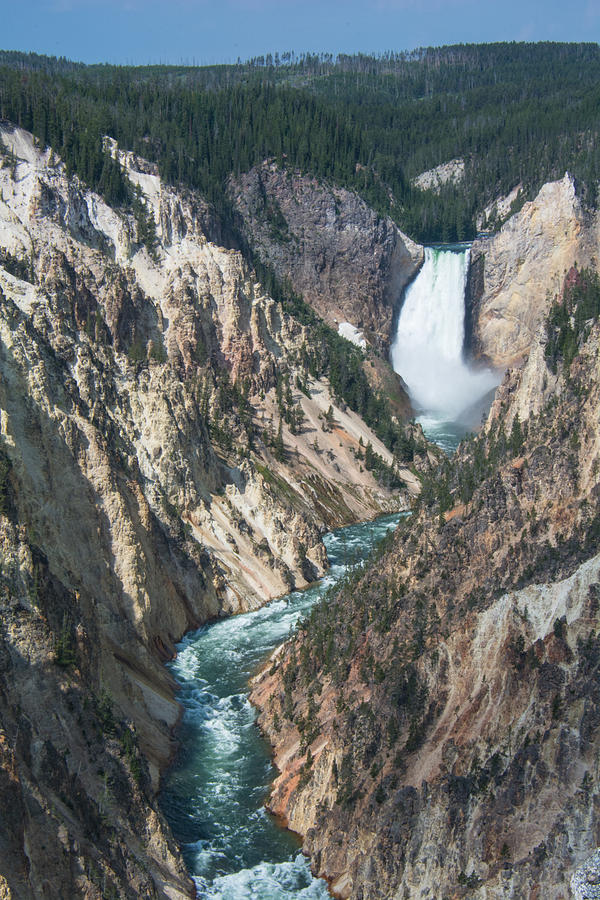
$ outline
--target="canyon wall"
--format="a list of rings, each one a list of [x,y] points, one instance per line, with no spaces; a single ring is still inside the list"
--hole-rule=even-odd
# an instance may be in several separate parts
[[[251,244],[262,259],[270,264],[279,277],[289,280],[297,292],[329,323],[337,327],[344,321],[363,331],[366,339],[377,348],[388,350],[393,316],[404,287],[415,275],[423,260],[423,248],[405,236],[389,218],[381,218],[355,194],[345,189],[326,184],[313,177],[281,169],[275,163],[267,161],[231,182],[230,191]]]
[[[581,267],[597,265],[600,231],[597,213],[585,209],[577,195],[573,178],[567,174],[559,181],[545,184],[533,200],[524,204],[521,210],[509,218],[496,234],[478,237],[471,248],[471,268],[467,293],[467,309],[470,339],[469,352],[499,368],[515,365],[524,360],[554,297],[561,288],[565,274],[575,263]]]
[[[505,375],[486,426],[433,481],[425,480],[420,507],[377,552],[364,571],[350,574],[334,599],[316,608],[295,639],[287,643],[256,681],[253,694],[280,773],[268,804],[303,836],[315,872],[328,879],[336,896],[375,900],[423,896],[485,898],[568,898],[572,877],[600,841],[597,818],[600,747],[600,697],[597,676],[600,659],[600,523],[598,514],[600,447],[597,424],[600,413],[600,326],[588,318],[598,314],[598,281],[572,269],[560,285],[562,302],[578,321],[577,296],[587,298],[575,354],[570,351],[555,318],[537,330],[526,365]]]
[[[163,666],[183,633],[216,616],[249,609],[314,579],[328,566],[321,537],[328,528],[403,506],[419,480],[406,468],[404,490],[391,492],[361,465],[368,442],[384,463],[396,466],[389,452],[358,416],[337,400],[329,382],[308,372],[306,328],[269,298],[239,254],[210,242],[219,232],[209,207],[197,196],[165,187],[151,165],[127,153],[120,156],[132,182],[140,187],[136,209],[113,209],[68,174],[51,151],[41,151],[27,133],[3,124],[0,163],[0,606],[0,778],[3,784],[0,817],[0,893],[7,898],[192,897],[194,889],[155,801],[160,771],[173,754],[172,730],[179,716],[172,681]]]

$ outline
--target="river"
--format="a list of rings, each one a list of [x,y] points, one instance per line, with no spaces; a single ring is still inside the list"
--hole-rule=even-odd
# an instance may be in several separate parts
[[[334,531],[323,539],[332,566],[321,582],[302,592],[294,592],[254,612],[214,622],[185,637],[170,668],[180,686],[179,699],[185,710],[179,733],[180,752],[164,781],[161,804],[182,851],[200,898],[226,900],[284,900],[290,898],[313,900],[330,897],[324,881],[313,878],[296,836],[278,826],[263,806],[275,774],[267,747],[255,724],[256,714],[248,699],[250,677],[294,628],[298,620],[344,572],[350,563],[364,559],[372,548],[399,519],[399,514]],[[487,368],[473,368],[464,358],[464,299],[469,249],[466,245],[449,248],[426,248],[424,266],[406,292],[391,353],[392,366],[404,377],[425,433],[450,455],[473,424],[471,420],[489,405],[488,396],[499,378]]]
[[[331,565],[325,578],[305,591],[292,593],[256,611],[217,621],[187,635],[178,646],[178,656],[169,666],[180,686],[178,697],[185,711],[178,735],[180,750],[175,763],[164,779],[161,804],[196,885],[199,898],[218,898],[222,900],[284,900],[291,897],[312,900],[330,897],[324,881],[313,878],[296,836],[278,826],[263,805],[275,773],[266,744],[255,725],[256,714],[248,699],[248,680],[328,588],[338,580],[349,565],[366,557],[374,545],[396,524],[401,515],[391,515],[370,522],[339,529],[323,538]]]

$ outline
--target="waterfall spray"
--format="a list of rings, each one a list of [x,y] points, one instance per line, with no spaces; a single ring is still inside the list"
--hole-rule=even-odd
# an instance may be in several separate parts
[[[419,411],[443,420],[458,420],[498,383],[497,375],[489,369],[473,369],[463,358],[465,305],[464,301],[469,259],[469,249],[453,250],[426,247],[424,264],[413,283],[407,289],[391,351],[392,367],[406,382],[414,406]]]

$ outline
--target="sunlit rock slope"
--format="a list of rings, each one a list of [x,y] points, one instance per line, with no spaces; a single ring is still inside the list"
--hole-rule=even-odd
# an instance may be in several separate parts
[[[151,165],[128,154],[120,155],[132,182],[141,188],[130,208],[114,209],[67,174],[57,157],[36,147],[30,135],[2,123],[0,167],[0,773],[0,893],[9,898],[183,897],[193,889],[155,801],[159,772],[173,753],[172,730],[179,715],[171,680],[163,666],[183,632],[215,616],[251,608],[315,578],[328,565],[320,535],[330,527],[403,506],[419,482],[341,400],[316,362],[324,348],[312,345],[309,330],[267,295],[239,254],[217,246],[218,224],[202,198],[165,187]],[[405,433],[410,453],[419,436]],[[106,152],[121,152],[109,140]]]
[[[533,200],[524,204],[520,211],[510,216],[497,233],[479,238],[473,243],[467,301],[468,311],[472,324],[471,351],[500,368],[520,362],[526,357],[540,324],[544,319],[554,296],[560,289],[566,272],[576,263],[580,266],[597,265],[600,228],[597,213],[584,208],[578,196],[573,178],[568,173],[559,181],[545,184]]]

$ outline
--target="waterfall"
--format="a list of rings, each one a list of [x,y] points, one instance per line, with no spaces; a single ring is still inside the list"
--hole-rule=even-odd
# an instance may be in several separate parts
[[[425,251],[424,263],[416,278],[407,289],[391,351],[392,366],[406,383],[415,409],[438,420],[459,422],[498,382],[497,374],[488,369],[475,369],[466,362],[463,355],[465,307],[465,292],[469,261],[469,249],[444,249],[427,247]]]

